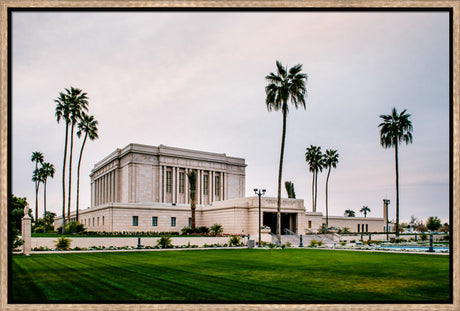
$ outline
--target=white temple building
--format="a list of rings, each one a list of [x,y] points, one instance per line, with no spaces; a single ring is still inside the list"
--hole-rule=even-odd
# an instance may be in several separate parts
[[[183,227],[191,226],[191,213],[187,173],[191,170],[197,171],[197,191],[196,226],[210,227],[216,223],[221,224],[225,234],[257,234],[259,221],[259,200],[257,196],[245,197],[245,162],[243,158],[232,157],[222,154],[191,150],[160,145],[156,146],[130,144],[124,148],[116,150],[94,165],[90,175],[91,181],[91,207],[79,211],[79,220],[88,231],[124,232],[180,232]],[[282,199],[281,214],[282,231],[300,234],[317,231],[326,220],[321,212],[307,212],[302,199],[287,199]],[[329,216],[329,226],[340,228],[347,228],[352,232],[384,232],[385,223],[384,218]],[[270,227],[273,233],[276,229],[277,198],[261,197],[261,221],[264,226]],[[62,215],[55,218],[55,227],[62,225]],[[71,219],[76,220],[75,212],[71,212]]]

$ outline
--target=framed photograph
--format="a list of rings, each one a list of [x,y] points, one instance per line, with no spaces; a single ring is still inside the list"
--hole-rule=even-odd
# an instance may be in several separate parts
[[[459,108],[459,3],[428,1],[286,1],[32,1],[22,2],[6,0],[1,3],[0,169],[1,173],[1,303],[4,310],[92,309],[187,310],[204,307],[219,310],[405,310],[456,310],[459,306],[458,290]]]

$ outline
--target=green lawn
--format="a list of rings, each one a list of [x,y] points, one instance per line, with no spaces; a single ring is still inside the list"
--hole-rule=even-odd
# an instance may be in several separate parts
[[[359,302],[448,302],[450,298],[449,275],[449,256],[434,255],[339,251],[308,249],[222,249],[209,250],[81,253],[35,254],[28,256],[13,256],[12,265],[11,303],[20,302],[90,302],[94,301],[115,302],[157,301],[220,302]]]

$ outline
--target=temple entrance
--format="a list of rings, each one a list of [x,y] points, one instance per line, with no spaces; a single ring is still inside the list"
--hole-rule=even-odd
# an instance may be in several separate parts
[[[285,229],[287,229],[294,233],[297,233],[296,223],[297,217],[297,213],[281,213],[281,230],[282,230],[281,234],[286,234]],[[276,234],[277,213],[268,212],[264,212],[263,215],[263,226],[267,226],[271,228],[271,232],[275,234]]]

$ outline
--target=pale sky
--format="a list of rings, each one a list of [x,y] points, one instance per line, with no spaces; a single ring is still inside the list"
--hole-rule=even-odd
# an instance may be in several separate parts
[[[390,199],[390,219],[395,217],[395,174],[394,149],[383,149],[379,142],[379,114],[390,114],[393,107],[400,111],[407,109],[414,128],[412,145],[401,145],[399,157],[400,171],[400,218],[405,222],[413,215],[425,221],[430,216],[436,216],[447,222],[449,214],[449,15],[445,12],[116,12],[14,12],[12,22],[13,99],[12,148],[12,193],[26,198],[34,211],[34,184],[31,180],[34,164],[30,160],[32,152],[39,151],[56,167],[56,176],[47,183],[47,210],[61,214],[62,202],[61,186],[65,125],[56,123],[54,100],[64,88],[77,87],[88,93],[90,113],[99,121],[99,139],[86,144],[81,171],[80,205],[83,209],[90,205],[90,172],[94,164],[116,149],[131,143],[169,146],[220,153],[246,159],[246,196],[254,196],[252,188],[266,188],[268,197],[276,197],[282,122],[281,112],[268,112],[265,103],[265,76],[276,70],[276,59],[289,67],[300,63],[308,76],[306,110],[291,107],[288,117],[283,179],[293,181],[298,199],[304,199],[306,210],[311,211],[311,174],[305,161],[305,149],[311,145],[321,146],[322,150],[336,149],[340,155],[337,168],[332,171],[329,183],[329,215],[343,215],[345,209],[353,209],[359,217],[362,206],[370,207],[369,217],[382,217],[383,198]],[[325,191],[326,171],[319,175],[317,211],[325,212]],[[82,140],[75,139],[74,157],[77,161]],[[42,188],[39,195],[40,214],[44,212]],[[287,197],[283,184],[282,196]]]

